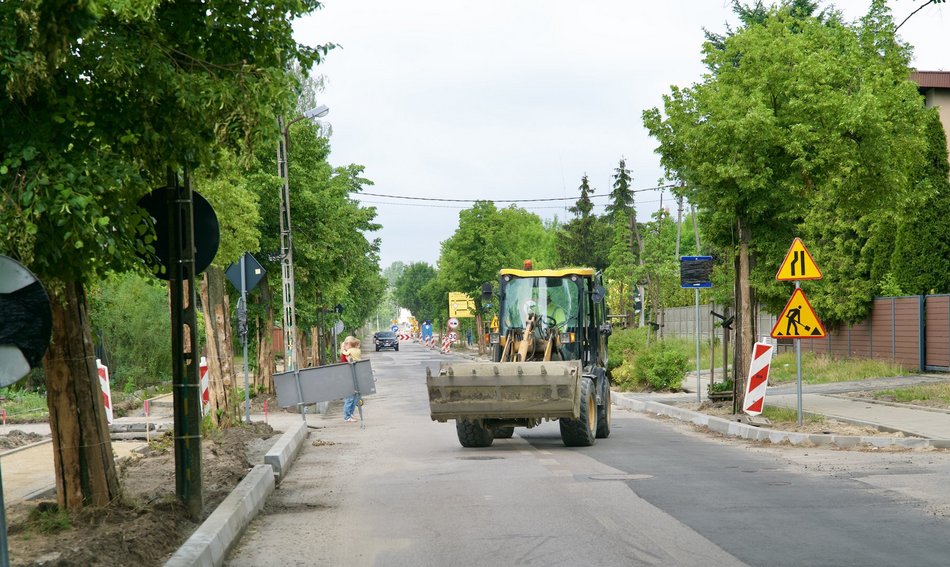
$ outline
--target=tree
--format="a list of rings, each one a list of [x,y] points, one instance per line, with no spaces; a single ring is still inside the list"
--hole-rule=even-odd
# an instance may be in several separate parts
[[[491,201],[478,201],[473,207],[459,212],[459,225],[454,234],[443,242],[438,265],[440,287],[446,291],[455,291],[467,293],[474,298],[477,310],[476,325],[480,330],[482,307],[480,293],[482,283],[496,281],[499,270],[506,267],[520,267],[526,259],[541,258],[545,260],[553,257],[549,234],[538,216],[513,206],[499,211]],[[447,305],[447,298],[443,297],[441,301]],[[479,339],[480,350],[484,345]]]
[[[718,45],[708,41],[704,48],[704,62],[709,70],[703,81],[687,89],[674,88],[664,99],[665,118],[656,107],[643,113],[645,126],[660,143],[657,151],[670,176],[684,182],[684,195],[700,209],[717,245],[736,250],[738,336],[736,372],[744,374],[754,338],[753,293],[773,305],[789,292],[772,280],[792,238],[805,226],[816,232],[828,219],[820,208],[834,203],[831,213],[840,218],[855,218],[859,211],[886,210],[892,203],[902,201],[910,189],[909,180],[920,162],[923,112],[915,86],[908,81],[908,48],[896,42],[883,1],[875,0],[860,27],[846,26],[835,13],[823,19],[796,10],[797,2],[768,9],[765,17],[745,25]],[[865,304],[873,298],[861,290],[854,290]],[[854,246],[829,253],[854,254]]]
[[[608,264],[604,272],[608,285],[612,287],[607,297],[613,312],[626,314],[630,323],[633,323],[635,298],[637,294],[637,286],[634,272],[638,261],[634,251],[639,249],[635,239],[636,212],[634,206],[634,196],[630,185],[632,178],[622,157],[615,171],[613,188],[606,216],[613,232],[608,256]]]
[[[916,202],[910,202],[901,212],[901,221],[895,235],[894,244],[890,256],[890,269],[888,273],[893,275],[904,292],[912,294],[950,293],[950,266],[945,262],[934,262],[934,258],[950,258],[950,226],[945,219],[950,207],[950,165],[947,160],[947,144],[944,130],[936,112],[932,108],[927,125],[927,162],[917,184],[917,192],[921,198]]]
[[[588,178],[585,174],[579,187],[581,194],[574,206],[570,207],[569,211],[575,214],[575,218],[564,225],[556,244],[557,255],[559,263],[564,266],[586,266],[601,270],[606,267],[611,238],[611,231],[608,224],[592,213],[593,205],[590,196],[595,190],[589,186]]]
[[[613,176],[614,181],[610,196],[610,201],[606,208],[606,215],[610,223],[620,218],[617,213],[622,213],[624,218],[628,219],[634,206],[634,195],[631,185],[633,179],[629,171],[625,165],[625,160],[621,158]]]
[[[437,270],[427,263],[423,262],[410,263],[396,282],[395,295],[399,304],[410,310],[417,320],[421,321],[428,320],[434,320],[439,307],[430,303],[431,299],[426,294],[426,285],[437,277]]]
[[[7,133],[0,142],[0,223],[5,227],[0,250],[24,262],[44,281],[51,293],[54,318],[53,344],[45,359],[59,505],[64,508],[108,504],[118,496],[118,484],[97,379],[87,315],[85,285],[107,273],[141,266],[135,253],[145,250],[141,236],[149,231],[136,201],[152,188],[164,184],[166,168],[196,168],[214,161],[217,148],[247,149],[275,135],[273,113],[289,107],[294,84],[283,68],[293,59],[308,70],[330,47],[305,48],[292,38],[291,20],[320,6],[313,0],[254,1],[216,5],[214,12],[201,3],[156,1],[134,3],[90,0],[82,3],[29,0],[0,4],[0,49],[5,55],[0,64],[5,102],[0,108],[0,122]]]

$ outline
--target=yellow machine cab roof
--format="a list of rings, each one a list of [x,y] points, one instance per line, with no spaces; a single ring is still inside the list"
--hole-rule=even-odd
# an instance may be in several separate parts
[[[564,277],[573,275],[582,276],[593,276],[596,271],[592,268],[565,268],[561,269],[546,269],[534,270],[512,269],[503,269],[498,272],[500,276],[508,275],[516,277]]]

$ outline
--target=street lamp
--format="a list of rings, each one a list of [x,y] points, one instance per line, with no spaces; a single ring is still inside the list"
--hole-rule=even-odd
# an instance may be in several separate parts
[[[330,110],[324,104],[305,112],[284,125],[282,117],[278,117],[278,126],[281,132],[278,145],[278,172],[283,181],[281,190],[280,213],[282,293],[283,297],[283,322],[285,371],[292,371],[296,369],[296,327],[293,261],[288,164],[287,159],[289,144],[289,127],[298,121],[326,116]]]

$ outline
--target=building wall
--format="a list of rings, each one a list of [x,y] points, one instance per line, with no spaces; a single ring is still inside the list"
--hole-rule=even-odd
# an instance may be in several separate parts
[[[925,105],[928,107],[938,107],[938,112],[946,134],[947,136],[948,146],[950,146],[950,89],[936,88],[928,88],[922,89],[925,99]]]

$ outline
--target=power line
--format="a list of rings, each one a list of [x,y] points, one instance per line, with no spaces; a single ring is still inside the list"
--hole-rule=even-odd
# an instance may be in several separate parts
[[[455,205],[444,205],[420,203],[406,203],[379,201],[374,201],[359,199],[360,204],[367,205],[393,206],[406,207],[437,208],[455,210],[464,210],[468,208],[463,206]],[[552,205],[548,206],[531,206],[521,207],[522,209],[529,210],[554,209],[568,211],[568,205]],[[651,200],[638,201],[637,205],[661,203],[661,199],[653,199]],[[362,193],[359,195],[366,195],[366,193]]]
[[[481,201],[485,201],[495,203],[518,203],[541,202],[568,201],[576,201],[577,197],[548,198],[526,199],[459,199],[405,196],[401,195],[389,195],[365,192],[360,192],[358,195],[405,200],[444,202],[473,203]],[[677,187],[677,185],[665,185],[655,187],[636,189],[631,191],[631,193],[636,193],[669,189]],[[589,195],[589,198],[595,198],[610,197],[609,192],[597,195]]]

